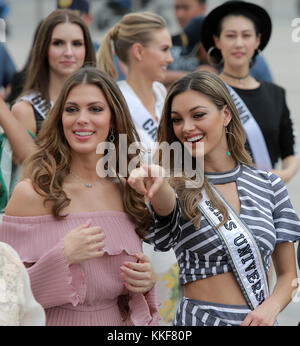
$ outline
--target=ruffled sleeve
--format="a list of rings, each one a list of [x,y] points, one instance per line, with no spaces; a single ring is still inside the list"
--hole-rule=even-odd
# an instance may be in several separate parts
[[[133,294],[129,302],[130,316],[130,320],[134,326],[159,326],[160,315],[158,309],[159,304],[158,303],[154,286],[150,291],[145,294],[139,293],[141,294]]]
[[[84,274],[80,264],[75,264],[69,265],[64,255],[63,234],[56,234],[52,233],[47,223],[47,218],[38,217],[36,218],[11,217],[5,215],[0,226],[0,240],[9,244],[17,251],[22,261],[28,268],[32,291],[35,298],[44,308],[47,308],[70,303],[74,306],[84,301],[86,294],[86,290]]]
[[[52,248],[33,265],[28,270],[31,282],[32,290],[36,299],[46,308],[63,305],[69,303],[75,306],[84,301],[86,294],[86,287],[84,273],[80,264],[75,264],[69,265],[65,257],[63,247],[63,240],[60,240],[57,245]]]
[[[142,293],[134,293],[130,292],[119,297],[118,304],[123,321],[125,326],[158,326],[161,318],[158,309],[159,305],[156,294],[155,285],[150,291],[144,294]]]
[[[300,240],[300,222],[299,218],[294,209],[288,194],[287,188],[282,180],[274,174],[271,174],[270,177],[274,193],[274,209],[273,214],[274,224],[276,231],[276,243],[287,242],[292,242]]]

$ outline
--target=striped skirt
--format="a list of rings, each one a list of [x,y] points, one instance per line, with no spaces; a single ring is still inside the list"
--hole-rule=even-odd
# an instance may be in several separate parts
[[[192,299],[183,297],[177,309],[176,315],[173,322],[173,326],[237,326],[241,324],[251,310],[247,305],[228,305],[197,300]]]

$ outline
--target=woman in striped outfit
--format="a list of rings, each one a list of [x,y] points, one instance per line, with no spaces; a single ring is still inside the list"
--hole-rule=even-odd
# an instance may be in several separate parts
[[[166,179],[166,170],[162,165],[162,155],[158,156],[160,165],[144,166],[132,172],[128,182],[135,190],[150,200],[149,209],[153,213],[154,224],[148,235],[149,242],[154,244],[157,250],[164,251],[174,248],[179,265],[180,275],[180,282],[184,287],[184,296],[180,303],[173,323],[178,326],[201,325],[274,325],[278,315],[292,299],[293,291],[292,281],[297,276],[293,241],[300,239],[300,221],[293,208],[286,188],[281,179],[272,173],[254,168],[249,155],[244,148],[246,137],[237,110],[223,81],[217,76],[208,72],[195,72],[175,82],[168,93],[158,133],[158,141],[170,143],[179,142],[184,156],[188,150],[192,157],[193,169],[197,167],[200,158],[204,160],[204,174],[202,181],[187,177],[187,165],[181,169],[182,175],[178,177],[178,167],[174,158],[168,162],[171,171],[176,169],[177,175]],[[276,270],[277,282],[272,294],[268,292],[267,276],[270,266],[271,255]],[[203,149],[202,155],[198,156],[198,147]]]

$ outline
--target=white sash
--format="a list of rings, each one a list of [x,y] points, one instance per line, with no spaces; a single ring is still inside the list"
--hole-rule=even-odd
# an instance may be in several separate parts
[[[248,108],[244,102],[235,90],[227,84],[227,87],[234,102],[239,113],[242,124],[246,133],[253,157],[255,163],[257,168],[265,170],[272,170],[272,165],[268,149],[262,132],[259,126]]]
[[[157,137],[157,133],[158,125],[157,123],[149,112],[145,107],[129,85],[128,86],[128,82],[126,86],[126,91],[121,90],[124,96],[129,107],[130,112],[136,126],[144,130],[148,137],[150,138],[151,142],[155,142]]]
[[[221,227],[217,227],[223,219],[222,215],[212,204],[209,199],[205,190],[202,190],[203,197],[199,204],[199,208],[202,214],[207,220],[219,237],[225,249],[230,264],[250,308],[253,310],[269,296],[269,293],[267,277],[261,254],[255,239],[248,227],[242,221],[235,211],[213,185],[211,185],[216,194],[225,204],[228,210],[229,218],[227,222]]]

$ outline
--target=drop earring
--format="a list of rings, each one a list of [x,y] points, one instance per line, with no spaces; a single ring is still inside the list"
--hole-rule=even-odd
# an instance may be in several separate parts
[[[114,131],[112,127],[110,130],[110,134],[108,138],[108,141],[112,143],[115,141]]]
[[[230,133],[228,130],[227,126],[225,129],[225,133],[229,135]],[[226,154],[228,157],[232,155],[231,154],[230,151],[227,151]]]

